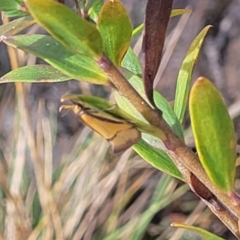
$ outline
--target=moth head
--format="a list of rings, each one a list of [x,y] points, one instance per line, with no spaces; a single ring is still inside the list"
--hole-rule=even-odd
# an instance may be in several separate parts
[[[73,111],[74,113],[74,114],[78,115],[81,114],[81,113],[84,109],[84,107],[82,103],[81,102],[77,102],[69,99],[63,98],[61,98],[61,102],[63,102],[69,100],[71,100],[69,101],[73,104],[67,105],[65,104],[60,106],[59,110],[60,112],[64,109]]]

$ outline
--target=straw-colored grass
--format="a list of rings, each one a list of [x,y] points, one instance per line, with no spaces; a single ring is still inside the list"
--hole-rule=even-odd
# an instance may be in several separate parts
[[[25,102],[21,107],[18,99],[15,108],[2,104],[0,111],[2,116],[7,116],[8,111],[15,110],[14,118],[8,117],[14,125],[9,124],[8,135],[2,147],[4,157],[0,163],[1,201],[0,209],[1,215],[1,239],[12,239],[125,239],[140,239],[144,235],[153,216],[164,207],[183,194],[188,189],[184,185],[176,189],[176,181],[158,172],[148,165],[130,150],[118,156],[108,155],[108,143],[95,134],[93,135],[87,127],[78,130],[75,135],[66,140],[66,151],[53,161],[54,147],[59,144],[55,125],[57,124],[56,115],[51,118],[46,112],[46,107],[43,100],[39,100],[39,106],[35,113],[37,117],[37,122],[33,124],[30,117],[29,109],[25,107]],[[7,96],[1,102],[7,102]],[[27,99],[26,95],[19,98]],[[69,149],[68,145],[73,147]]]

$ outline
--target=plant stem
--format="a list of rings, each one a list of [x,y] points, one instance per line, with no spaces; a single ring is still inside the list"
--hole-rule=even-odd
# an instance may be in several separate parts
[[[101,69],[107,74],[109,78],[112,83],[121,94],[128,99],[131,103],[151,125],[157,127],[165,133],[166,139],[161,139],[164,143],[166,147],[169,151],[168,152],[174,162],[183,175],[186,181],[191,187],[190,176],[193,172],[197,179],[201,181],[211,193],[215,196],[217,200],[225,206],[229,211],[239,219],[240,219],[240,208],[234,204],[230,196],[229,196],[224,192],[214,183],[209,179],[201,165],[198,158],[196,154],[190,150],[180,138],[173,132],[169,126],[164,120],[161,115],[159,111],[150,107],[146,101],[141,97],[120,72],[114,64],[104,55],[99,59],[97,61]],[[237,221],[229,212],[223,210],[219,211],[211,205],[212,204],[205,200],[210,208],[224,223],[232,232],[236,237],[240,239]]]

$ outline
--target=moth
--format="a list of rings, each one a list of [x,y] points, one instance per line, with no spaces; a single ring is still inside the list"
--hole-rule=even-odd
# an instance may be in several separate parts
[[[72,103],[72,105],[63,105],[60,107],[60,111],[63,109],[69,109],[73,111],[77,115],[79,120],[91,128],[91,129],[99,134],[109,142],[111,149],[113,153],[119,153],[129,148],[133,145],[137,143],[141,138],[141,133],[132,123],[127,121],[123,119],[118,118],[107,113],[101,110],[97,110],[87,107],[85,107],[83,103],[74,101],[69,99]],[[66,99],[62,99],[63,101]]]

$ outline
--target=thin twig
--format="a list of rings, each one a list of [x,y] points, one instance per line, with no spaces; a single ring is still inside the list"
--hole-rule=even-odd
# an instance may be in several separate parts
[[[165,133],[166,139],[160,139],[164,142],[166,147],[171,155],[172,159],[178,168],[184,176],[187,183],[191,186],[190,176],[193,172],[197,179],[201,181],[217,199],[219,201],[232,213],[225,214],[223,218],[218,210],[214,212],[235,235],[240,239],[240,235],[237,227],[237,220],[235,220],[231,214],[235,215],[240,220],[240,210],[239,206],[234,205],[233,200],[225,193],[214,183],[209,179],[201,165],[198,158],[196,154],[191,151],[185,144],[171,129],[161,116],[156,110],[151,108],[147,103],[136,91],[129,83],[126,79],[114,65],[106,56],[101,57],[103,58],[96,60],[102,70],[106,73],[113,84],[122,95],[128,99],[131,103],[142,115],[150,124],[156,126]]]

